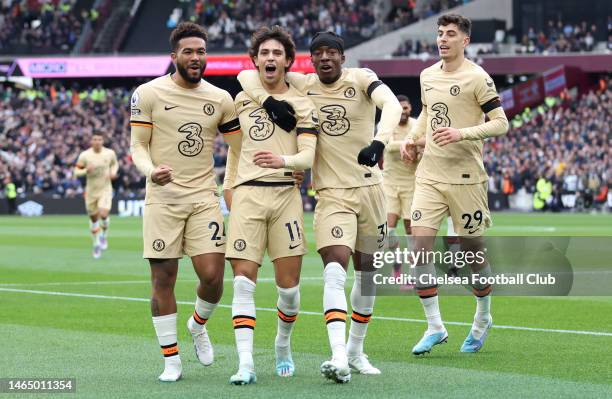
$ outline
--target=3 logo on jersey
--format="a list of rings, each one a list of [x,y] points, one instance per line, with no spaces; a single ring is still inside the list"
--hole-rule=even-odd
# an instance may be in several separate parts
[[[194,122],[190,122],[181,126],[178,130],[179,134],[180,133],[186,134],[185,140],[180,141],[178,144],[178,151],[183,155],[189,157],[193,157],[199,155],[203,148],[203,140],[201,136],[202,130],[202,126],[199,124]]]
[[[320,116],[325,116],[325,119],[320,123],[320,127],[323,132],[330,136],[340,136],[346,134],[350,128],[350,121],[346,117],[346,109],[341,105],[333,104],[335,105],[327,105],[320,108]]]
[[[451,121],[448,115],[448,107],[446,104],[439,102],[431,106],[431,110],[435,112],[435,115],[431,119],[431,127],[434,131],[439,128],[444,127],[448,127],[451,125]]]
[[[249,135],[252,140],[258,141],[262,141],[267,139],[272,136],[275,130],[275,126],[267,113],[264,108],[257,108],[248,115],[254,119],[254,125],[249,128]]]

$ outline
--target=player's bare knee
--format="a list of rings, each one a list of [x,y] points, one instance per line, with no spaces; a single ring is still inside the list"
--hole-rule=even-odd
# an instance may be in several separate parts
[[[256,282],[258,268],[259,266],[257,263],[243,259],[238,259],[234,258],[230,260],[233,271],[234,277],[243,276],[254,282]]]
[[[151,277],[153,290],[158,292],[169,291],[173,291],[177,276],[177,265],[178,261],[175,259],[149,259],[151,270]]]
[[[348,247],[340,245],[335,245],[322,248],[318,251],[321,256],[324,266],[330,263],[334,262],[338,263],[346,270],[348,267],[349,260],[351,256],[351,249]]]
[[[377,270],[373,267],[374,262],[374,255],[356,251],[353,257],[353,263],[355,271],[364,271],[369,272]]]

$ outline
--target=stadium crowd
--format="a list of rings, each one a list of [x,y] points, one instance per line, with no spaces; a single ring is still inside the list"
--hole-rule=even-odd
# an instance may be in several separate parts
[[[522,37],[520,45],[516,50],[517,53],[525,53],[529,54],[540,53],[553,53],[591,51],[595,48],[597,38],[600,37],[596,24],[588,24],[585,20],[578,24],[572,24],[568,22],[549,20],[545,29],[537,31],[533,27],[529,27],[527,31]],[[608,42],[612,33],[612,17],[608,16],[607,31]]]
[[[516,45],[511,47],[518,54],[544,54],[574,52],[590,52],[594,50],[598,42],[607,40],[606,49],[612,52],[612,16],[608,16],[606,26],[602,34],[594,23],[590,25],[585,21],[578,24],[565,23],[561,20],[555,21],[549,20],[545,29],[537,31],[534,27],[529,27]],[[428,56],[437,57],[438,52],[436,43],[423,40],[408,39],[400,43],[392,55],[396,57],[405,57]],[[481,48],[477,54],[499,54],[502,42],[510,37],[510,32],[501,31],[501,35],[496,35],[496,39],[492,42],[490,48]]]
[[[52,0],[48,1],[26,0],[0,0],[0,54],[45,54],[66,53],[70,52],[78,40],[87,18],[95,18],[95,11],[91,13],[86,11],[79,13],[74,6],[77,0]]]
[[[597,91],[592,91],[577,100],[567,98],[558,105],[546,109],[542,106],[538,114],[518,126],[514,126],[506,136],[489,140],[484,148],[484,161],[490,177],[489,191],[511,194],[524,190],[528,193],[537,193],[544,185],[548,186],[547,207],[551,209],[559,209],[563,206],[561,198],[565,194],[577,194],[578,206],[584,208],[602,205],[607,199],[607,194],[612,185],[612,85],[609,80]]]
[[[119,195],[126,197],[142,197],[145,181],[132,164],[129,152],[129,100],[132,89],[126,88],[108,90],[98,87],[82,90],[46,85],[39,89],[17,90],[6,87],[0,96],[0,182],[10,175],[19,195],[43,193],[57,197],[74,197],[82,194],[84,182],[74,177],[72,169],[79,153],[89,147],[90,134],[97,129],[106,135],[106,145],[116,151],[120,166],[120,174],[114,185]],[[490,175],[489,190],[510,195],[524,189],[527,193],[535,193],[540,177],[552,185],[552,197],[558,199],[565,192],[576,192],[588,203],[596,203],[607,195],[608,188],[612,186],[612,84],[608,80],[598,92],[591,92],[578,100],[567,99],[512,128],[508,135],[488,141],[485,146],[484,161]],[[214,156],[215,170],[221,182],[228,150],[219,135],[215,144]]]
[[[105,136],[106,145],[116,152],[119,164],[119,175],[114,185],[118,194],[127,197],[140,197],[144,195],[144,180],[132,163],[129,153],[130,142],[129,129],[129,100],[133,89],[125,88],[108,90],[99,86],[82,90],[46,85],[38,89],[17,91],[7,86],[0,96],[0,180],[10,174],[19,194],[39,194],[43,193],[57,197],[73,197],[82,194],[84,181],[74,177],[73,167],[80,152],[89,147],[91,135],[94,131],[101,131]],[[216,171],[222,176],[227,155],[227,150],[220,135],[215,143],[214,158]]]
[[[388,15],[377,18],[375,2],[371,0],[344,0],[340,1],[320,0],[313,0],[306,2],[299,0],[273,0],[262,3],[243,1],[229,2],[196,0],[194,8],[181,13],[185,18],[207,26],[212,49],[232,49],[249,47],[250,35],[258,26],[278,24],[287,28],[294,39],[298,48],[307,48],[313,34],[322,30],[334,31],[345,39],[346,47],[350,47],[379,34],[403,27],[422,18],[425,18],[461,4],[469,2],[471,0],[432,0],[425,2],[422,10],[416,10],[417,1],[411,0],[400,6],[393,6]]]
[[[377,27],[371,0],[345,0],[341,1],[313,0],[306,2],[299,0],[272,0],[262,3],[245,1],[225,2],[196,0],[194,8],[182,17],[207,26],[211,49],[226,49],[247,48],[253,31],[262,25],[282,25],[290,32],[298,47],[303,48],[307,47],[313,34],[322,30],[330,30],[342,35],[347,43],[347,47],[372,37]]]

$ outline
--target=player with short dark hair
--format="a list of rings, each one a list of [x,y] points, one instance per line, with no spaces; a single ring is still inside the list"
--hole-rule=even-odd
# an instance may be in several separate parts
[[[318,202],[316,206],[314,225],[317,249],[324,263],[324,312],[332,354],[332,359],[321,364],[321,372],[325,377],[340,383],[349,382],[351,377],[349,366],[363,374],[379,374],[380,370],[372,366],[363,352],[363,344],[373,309],[375,296],[362,294],[362,282],[372,282],[372,254],[383,246],[386,239],[387,229],[381,171],[376,165],[382,155],[385,146],[400,119],[401,107],[390,89],[380,81],[373,71],[360,68],[344,69],[344,43],[341,37],[332,32],[319,32],[313,37],[310,47],[311,57],[316,73],[307,75],[287,73],[287,81],[309,97],[316,105],[320,121],[320,131],[313,169],[313,185],[317,192]],[[245,92],[258,101],[270,113],[291,118],[291,113],[285,111],[287,107],[275,100],[264,90],[251,71],[242,71],[238,78]],[[344,288],[347,276],[346,272],[351,256],[355,270],[355,280],[351,294],[352,313],[348,344],[345,340],[345,326],[347,314],[347,304]],[[377,136],[373,138],[375,118],[375,110],[377,106],[383,110]]]
[[[284,102],[292,109],[295,119],[294,128],[287,130],[275,125],[264,108],[242,91],[236,96],[235,103],[243,133],[232,136],[224,185],[227,201],[231,208],[226,256],[230,260],[234,274],[234,294],[232,304],[233,322],[239,359],[239,370],[230,379],[231,384],[244,385],[256,382],[253,358],[253,339],[256,321],[254,296],[258,271],[266,251],[273,262],[278,295],[277,306],[277,335],[275,340],[276,374],[282,377],[293,376],[295,369],[290,346],[291,333],[298,315],[300,300],[299,281],[303,256],[306,252],[303,224],[303,207],[300,191],[295,182],[292,171],[309,169],[313,163],[318,132],[318,124],[314,103],[285,82],[286,73],[295,59],[295,46],[289,34],[280,26],[261,28],[254,33],[249,53],[257,71],[257,78],[267,94],[279,102]]]
[[[481,67],[465,58],[464,51],[470,40],[471,21],[455,13],[438,18],[437,43],[441,60],[422,71],[420,77],[422,110],[409,139],[402,145],[402,155],[408,160],[414,159],[414,142],[425,139],[425,150],[416,172],[416,185],[412,210],[412,229],[416,250],[431,251],[441,222],[448,212],[459,236],[462,250],[475,252],[483,250],[484,244],[482,234],[492,224],[487,201],[488,177],[483,164],[482,152],[484,139],[505,134],[508,129],[508,122],[492,79]],[[411,351],[415,354],[423,354],[431,351],[434,346],[446,341],[448,336],[440,315],[437,286],[418,282],[416,288],[427,317],[428,328],[423,337]],[[471,331],[461,347],[461,352],[476,352],[482,347],[493,322],[490,313],[491,285],[477,284],[472,287],[476,297],[477,307]],[[434,263],[427,264],[423,262],[415,267],[417,277],[435,275]],[[487,276],[492,273],[487,260],[471,264],[472,272]]]
[[[206,33],[200,25],[183,21],[170,35],[171,56],[176,72],[155,79],[138,87],[131,97],[131,151],[135,166],[147,177],[143,225],[144,247],[143,257],[149,260],[152,283],[151,307],[153,322],[165,362],[164,372],[158,377],[162,381],[175,381],[181,378],[182,367],[177,344],[177,312],[174,288],[178,270],[178,261],[184,254],[190,257],[199,281],[196,291],[195,310],[187,325],[192,336],[197,357],[202,365],[211,365],[214,359],[213,349],[207,333],[206,324],[221,298],[223,287],[225,236],[224,222],[219,203],[213,167],[213,142],[218,131],[226,136],[238,132],[240,128],[231,96],[227,91],[217,88],[201,78],[206,66]]]
[[[91,147],[79,155],[74,170],[77,177],[86,176],[86,187],[84,195],[86,207],[90,220],[90,230],[93,241],[93,256],[96,260],[101,257],[102,251],[108,248],[107,232],[109,227],[112,202],[112,185],[111,181],[117,178],[118,164],[115,152],[111,149],[104,147],[104,135],[98,131],[94,131],[90,140]]]

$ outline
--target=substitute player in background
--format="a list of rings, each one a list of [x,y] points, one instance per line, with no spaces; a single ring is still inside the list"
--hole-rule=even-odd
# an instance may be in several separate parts
[[[276,373],[282,377],[293,376],[295,369],[290,347],[291,333],[298,314],[300,301],[299,280],[303,256],[306,252],[303,224],[303,206],[300,192],[291,171],[309,169],[313,163],[318,132],[318,124],[314,103],[285,82],[285,76],[295,58],[295,45],[289,34],[279,26],[261,28],[253,34],[249,54],[258,72],[258,79],[268,94],[278,101],[291,102],[296,120],[295,128],[285,130],[276,126],[262,107],[242,91],[236,96],[235,103],[243,133],[234,136],[231,141],[224,186],[229,192],[231,211],[229,221],[227,257],[231,262],[234,273],[234,294],[232,304],[232,315],[239,360],[239,371],[229,379],[231,384],[242,385],[256,382],[253,359],[253,340],[256,318],[254,298],[257,274],[266,249],[274,265],[278,296],[277,304],[278,314],[277,334],[275,339]]]
[[[484,250],[484,241],[482,235],[491,222],[487,198],[487,174],[484,168],[482,153],[484,139],[505,134],[508,129],[508,122],[492,79],[482,68],[465,58],[464,51],[470,40],[471,20],[460,15],[450,14],[439,17],[437,41],[441,61],[423,70],[420,76],[422,111],[411,134],[413,138],[406,141],[402,147],[402,154],[408,161],[413,158],[414,141],[424,135],[426,139],[424,153],[416,172],[416,186],[412,208],[412,230],[417,250],[431,251],[441,221],[449,213],[460,239],[462,250],[474,252]],[[431,351],[432,347],[446,341],[448,336],[440,315],[436,285],[418,283],[416,287],[428,321],[428,328],[423,337],[411,351],[415,354],[422,354]],[[475,284],[472,289],[476,297],[477,308],[472,327],[461,348],[461,352],[477,352],[482,346],[493,323],[490,313],[491,297],[491,286],[486,284]],[[471,264],[472,271],[483,276],[491,275],[490,265],[486,261]],[[423,263],[416,266],[416,275],[435,275],[434,263]],[[485,122],[485,114],[489,120]]]
[[[93,240],[93,258],[99,259],[103,250],[107,249],[108,245],[107,236],[110,220],[109,214],[112,206],[112,185],[111,181],[117,178],[118,164],[115,152],[111,149],[104,147],[104,138],[101,132],[93,132],[91,140],[91,147],[79,155],[74,169],[76,177],[86,176],[86,190],[84,195],[86,207],[90,220],[90,229]]]
[[[314,219],[314,227],[317,249],[324,263],[324,312],[333,359],[320,365],[323,376],[339,383],[350,382],[350,367],[362,374],[379,374],[380,370],[372,366],[363,351],[363,344],[373,309],[375,296],[362,294],[362,281],[372,281],[372,254],[383,246],[386,240],[387,230],[381,170],[375,166],[382,156],[386,144],[400,120],[401,107],[391,90],[370,70],[358,68],[342,69],[345,59],[343,38],[331,32],[319,32],[313,37],[310,47],[312,62],[317,74],[287,73],[287,81],[315,102],[320,120],[320,130],[313,169],[313,184],[318,196]],[[262,104],[269,114],[277,117],[290,116],[286,106],[267,94],[255,79],[253,71],[242,71],[238,78],[245,92]],[[351,293],[352,316],[348,344],[345,340],[347,304],[344,288],[347,276],[346,271],[352,255],[356,278]],[[373,139],[376,106],[382,110],[377,136]]]
[[[389,243],[389,247],[392,251],[399,246],[399,239],[396,233],[397,222],[402,218],[406,235],[410,235],[410,210],[413,198],[416,167],[418,163],[418,158],[411,162],[403,162],[400,152],[401,143],[406,139],[416,120],[410,117],[411,109],[409,98],[404,95],[398,95],[397,99],[402,107],[402,112],[399,124],[393,131],[393,136],[385,148],[384,157],[383,180],[383,186],[386,202]],[[394,272],[397,277],[401,271],[401,264],[394,264]]]
[[[223,288],[225,232],[213,170],[212,155],[213,141],[218,131],[229,133],[239,130],[239,124],[230,94],[201,79],[206,66],[206,47],[207,35],[201,26],[191,23],[181,23],[170,35],[171,57],[177,72],[160,77],[138,87],[131,99],[131,145],[132,157],[137,168],[147,177],[145,205],[143,219],[144,255],[150,262],[152,286],[151,308],[154,326],[165,361],[165,370],[158,378],[162,381],[176,381],[181,377],[182,369],[177,343],[177,312],[174,288],[178,270],[178,260],[185,254],[190,257],[199,280],[197,288],[195,310],[187,325],[192,336],[197,357],[202,364],[210,366],[215,358],[205,325],[220,300]]]

